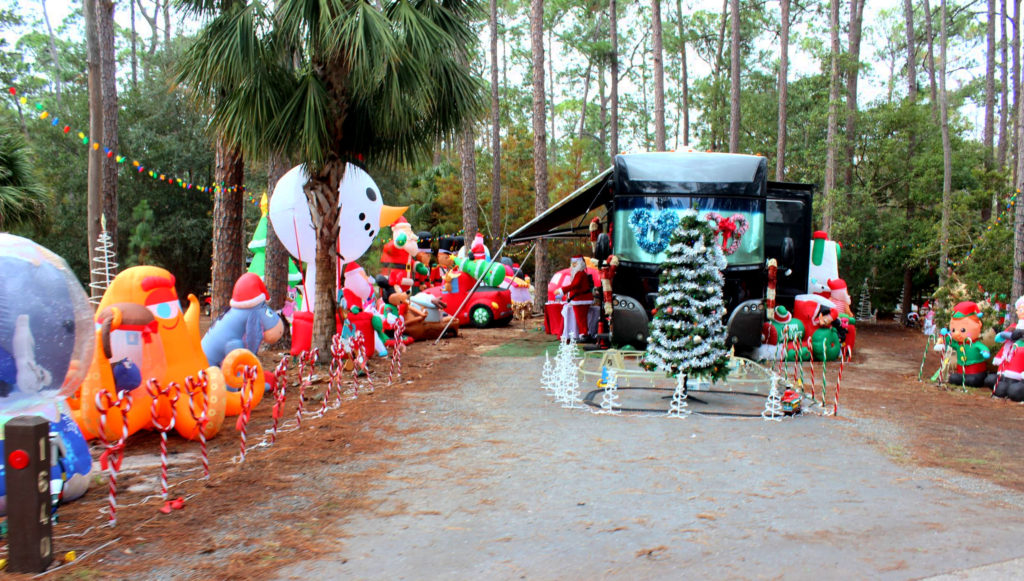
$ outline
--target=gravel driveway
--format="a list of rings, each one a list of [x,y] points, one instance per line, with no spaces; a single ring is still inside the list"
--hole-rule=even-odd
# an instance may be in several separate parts
[[[400,427],[411,428],[396,449],[364,456],[365,463],[385,467],[388,473],[373,493],[374,509],[357,513],[335,527],[336,556],[292,565],[277,572],[280,579],[503,579],[862,578],[905,579],[952,573],[955,577],[998,578],[1024,574],[1024,568],[1012,560],[1024,557],[1024,496],[946,472],[919,469],[898,460],[901,448],[897,431],[864,419],[807,416],[776,423],[759,420],[694,416],[684,419],[644,416],[608,416],[561,408],[538,387],[541,358],[470,358],[453,389],[390,395],[410,405]]]

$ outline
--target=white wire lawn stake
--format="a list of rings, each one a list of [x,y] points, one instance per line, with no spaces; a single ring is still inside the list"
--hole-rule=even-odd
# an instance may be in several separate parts
[[[566,391],[568,379],[568,368],[570,364],[568,360],[568,342],[565,340],[560,340],[559,349],[556,355],[553,374],[552,378],[553,382],[553,392],[556,402],[563,403],[566,401]]]
[[[545,361],[542,368],[541,381],[541,387],[548,392],[553,391],[554,387],[553,375],[554,369],[549,353],[545,350]]]
[[[604,390],[601,402],[601,409],[598,413],[611,414],[616,415],[622,413],[617,409],[620,405],[617,392],[617,372],[609,368],[607,381],[604,384]]]
[[[765,404],[765,408],[761,415],[765,421],[782,421],[783,414],[780,395],[777,387],[778,379],[774,374],[771,378],[771,387]]]
[[[565,389],[565,403],[562,407],[573,409],[578,409],[583,408],[581,396],[578,363],[576,359],[576,348],[574,339],[570,339],[568,351],[567,355]]]
[[[669,410],[665,417],[680,418],[685,418],[691,414],[686,401],[687,395],[685,386],[686,378],[686,374],[680,373],[677,376],[677,383],[672,398]]]

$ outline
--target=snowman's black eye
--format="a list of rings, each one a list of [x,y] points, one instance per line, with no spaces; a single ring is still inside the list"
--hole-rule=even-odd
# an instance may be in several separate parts
[[[368,187],[366,190],[366,193],[367,197],[371,202],[375,202],[377,199],[377,195],[376,191],[372,188]]]

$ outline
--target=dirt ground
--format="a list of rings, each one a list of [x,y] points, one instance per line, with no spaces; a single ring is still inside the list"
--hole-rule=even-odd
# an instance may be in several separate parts
[[[375,388],[371,393],[364,382],[356,399],[349,390],[340,406],[317,418],[307,412],[321,408],[327,367],[317,369],[318,379],[308,391],[301,429],[295,426],[298,374],[295,365],[288,372],[289,393],[282,427],[275,444],[256,448],[272,424],[270,404],[267,400],[255,409],[247,430],[249,447],[244,464],[237,461],[241,444],[230,419],[210,445],[211,477],[203,480],[196,444],[172,435],[169,442],[171,498],[183,497],[185,506],[166,515],[159,512],[159,436],[154,433],[134,435],[129,441],[125,466],[118,480],[118,525],[108,527],[106,474],[96,473],[93,485],[85,497],[61,507],[54,531],[55,558],[74,550],[77,560],[62,566],[55,562],[46,577],[76,579],[177,578],[175,564],[187,559],[190,579],[263,579],[287,565],[337,551],[321,534],[340,520],[371,507],[373,482],[382,475],[360,458],[367,454],[385,452],[396,440],[421,428],[396,418],[415,409],[417,393],[443,393],[476,357],[501,346],[503,355],[536,355],[550,338],[537,331],[538,319],[528,325],[485,330],[468,329],[438,345],[414,343],[402,358],[402,376],[387,386],[388,362],[378,359],[372,363]],[[871,436],[883,452],[902,463],[947,469],[1024,492],[1024,456],[1019,435],[1024,414],[1021,404],[991,399],[987,389],[963,391],[927,382],[939,362],[937,354],[928,353],[923,382],[917,381],[925,340],[919,332],[885,324],[858,328],[856,359],[844,368],[838,422],[850,417],[884,426]],[[271,350],[260,355],[266,366],[272,367],[284,353]],[[829,366],[830,393],[834,385],[839,366]]]

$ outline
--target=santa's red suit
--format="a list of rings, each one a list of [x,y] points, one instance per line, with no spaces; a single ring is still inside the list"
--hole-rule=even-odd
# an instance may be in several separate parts
[[[411,263],[411,257],[407,251],[397,246],[392,242],[387,242],[382,249],[380,264],[381,265],[380,274],[386,276],[390,285],[395,286],[400,286],[407,290],[412,284],[407,284],[409,281],[402,282],[409,277],[407,268]]]
[[[593,280],[586,270],[582,256],[572,258],[573,277],[569,283],[561,288],[562,295],[565,305],[562,310],[563,320],[563,338],[573,338],[588,334],[588,308],[574,308],[574,306],[588,306],[593,304]]]

